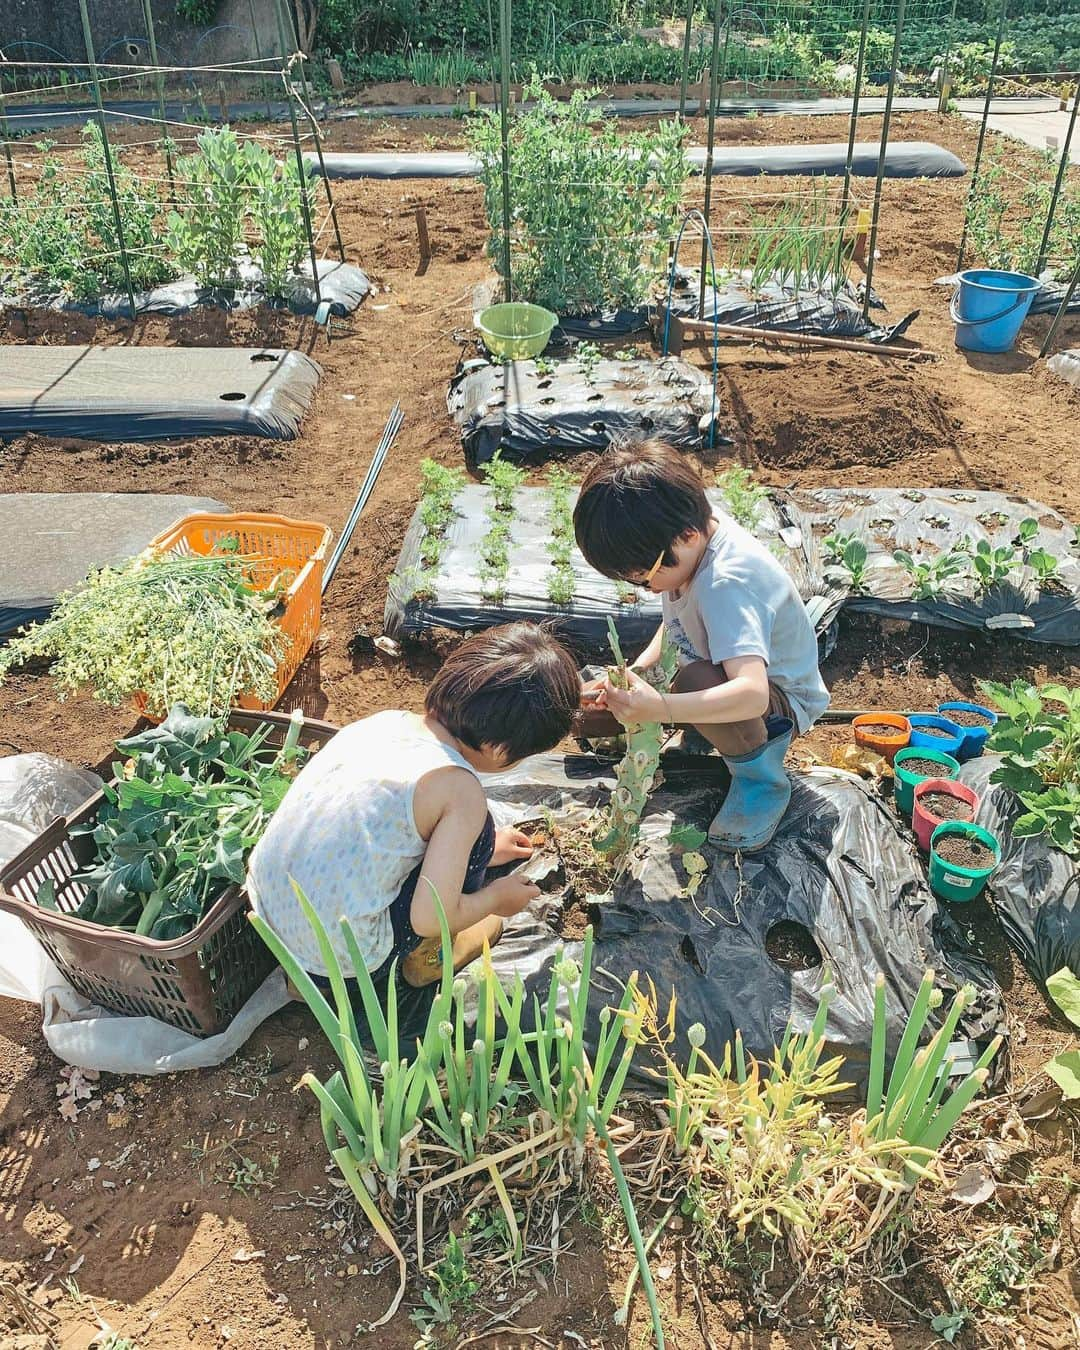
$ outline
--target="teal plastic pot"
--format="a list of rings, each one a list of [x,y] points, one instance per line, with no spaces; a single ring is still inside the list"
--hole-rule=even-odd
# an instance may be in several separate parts
[[[966,902],[977,898],[984,888],[987,880],[1000,862],[1001,848],[995,836],[985,829],[971,822],[951,821],[939,824],[931,837],[929,879],[931,890],[941,899],[952,902]],[[976,840],[992,850],[994,857],[993,864],[981,869],[972,869],[945,862],[938,856],[937,845],[947,837],[957,835]]]
[[[477,327],[488,350],[493,354],[505,360],[521,360],[538,356],[547,345],[552,331],[558,320],[558,316],[545,308],[522,302],[510,302],[494,305],[484,310],[477,318]]]
[[[986,742],[998,719],[997,714],[987,707],[969,702],[956,701],[939,704],[938,713],[951,721],[950,713],[956,711],[977,713],[988,719],[984,725],[962,726],[963,738],[958,756],[961,761],[980,756],[983,752]]]
[[[893,761],[894,775],[894,793],[898,809],[906,815],[912,814],[914,789],[917,784],[931,777],[953,780],[957,777],[960,768],[958,761],[950,755],[937,750],[910,746],[897,752]],[[930,760],[940,767],[932,774],[911,772],[904,767],[907,760]]]

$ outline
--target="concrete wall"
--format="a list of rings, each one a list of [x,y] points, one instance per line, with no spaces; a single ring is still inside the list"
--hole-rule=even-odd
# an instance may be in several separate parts
[[[276,0],[220,0],[213,26],[195,27],[177,17],[175,0],[151,0],[159,58],[162,65],[204,65],[257,58],[251,13],[263,58],[279,52]],[[84,60],[85,52],[78,0],[0,0],[0,47],[11,60]],[[149,64],[142,0],[88,0],[88,9],[97,57],[102,62]],[[38,43],[56,50],[52,52],[17,44]]]

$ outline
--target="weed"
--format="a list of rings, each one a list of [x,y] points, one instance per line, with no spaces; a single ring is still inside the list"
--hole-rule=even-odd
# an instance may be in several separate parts
[[[424,1306],[411,1313],[410,1320],[423,1331],[428,1332],[435,1326],[447,1326],[469,1310],[479,1289],[479,1284],[470,1272],[465,1250],[457,1236],[451,1232],[444,1255],[434,1267],[432,1273],[434,1288],[427,1286],[422,1293]]]
[[[768,496],[767,489],[755,483],[751,470],[736,465],[732,465],[716,475],[716,483],[724,502],[724,508],[735,521],[753,533],[759,524]]]
[[[59,1285],[67,1296],[72,1302],[78,1306],[82,1305],[86,1300],[86,1296],[83,1294],[77,1281],[73,1276],[69,1276],[59,1279]]]
[[[228,1185],[230,1189],[247,1196],[257,1194],[260,1189],[272,1187],[276,1180],[279,1163],[279,1155],[273,1154],[269,1155],[266,1166],[234,1150],[230,1150],[229,1158],[219,1169],[217,1180]]]
[[[955,1304],[962,1306],[972,1305],[990,1312],[1000,1312],[1008,1308],[1016,1294],[1030,1288],[1042,1259],[1040,1247],[1025,1231],[1011,1224],[1005,1224],[971,1244],[953,1263],[950,1269],[950,1294]]]

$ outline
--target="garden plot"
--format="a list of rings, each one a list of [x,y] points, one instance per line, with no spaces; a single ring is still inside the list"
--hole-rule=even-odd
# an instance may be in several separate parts
[[[643,645],[660,623],[660,597],[608,579],[590,568],[574,544],[571,517],[576,491],[559,469],[551,472],[546,489],[511,484],[507,487],[462,486],[463,476],[431,466],[423,496],[406,533],[399,559],[389,580],[384,625],[390,636],[413,635],[444,629],[467,631],[517,619],[553,619],[562,633],[594,647],[606,641],[608,619],[612,619],[624,644]],[[844,597],[842,585],[830,597],[827,584],[819,586],[800,530],[791,526],[782,507],[769,502],[761,504],[755,532],[773,548],[809,606],[818,632],[825,632]],[[726,497],[718,490],[710,494],[717,511],[724,512]],[[524,472],[496,460],[498,476]]]
[[[320,366],[300,352],[263,348],[179,348],[67,346],[8,347],[4,357],[5,384],[0,389],[0,435],[13,436],[27,432],[110,441],[133,441],[216,435],[250,435],[289,440],[296,437],[321,375]]]
[[[572,360],[522,360],[498,365],[468,361],[450,384],[447,407],[459,428],[469,464],[486,464],[499,451],[504,459],[517,462],[604,449],[620,437],[659,436],[678,447],[701,447],[717,414],[711,383],[702,371],[676,358],[637,359],[635,354],[606,359],[593,344],[579,343]]]
[[[936,969],[946,990],[971,982],[978,992],[959,1029],[956,1069],[961,1070],[1005,1025],[1001,994],[988,967],[970,950],[961,928],[932,895],[891,811],[857,777],[825,769],[793,776],[793,802],[767,852],[737,861],[712,849],[702,837],[729,781],[719,760],[665,756],[662,785],[648,796],[638,846],[608,895],[591,896],[580,843],[615,782],[613,769],[590,757],[540,757],[487,785],[501,819],[538,823],[544,840],[526,869],[546,894],[512,922],[492,958],[503,975],[521,974],[527,989],[545,984],[551,959],[564,942],[572,953],[586,923],[593,924],[597,977],[589,998],[597,1013],[634,970],[677,995],[681,1023],[705,1026],[710,1055],[717,1058],[739,1028],[748,1054],[767,1058],[788,1023],[801,1032],[810,1028],[827,968],[837,989],[825,1033],[831,1052],[846,1055],[845,1079],[861,1078],[870,1051],[876,977],[883,974],[888,995],[888,1043],[895,1048],[926,965]],[[695,854],[707,863],[701,878]],[[587,1028],[603,1025],[590,1015]]]

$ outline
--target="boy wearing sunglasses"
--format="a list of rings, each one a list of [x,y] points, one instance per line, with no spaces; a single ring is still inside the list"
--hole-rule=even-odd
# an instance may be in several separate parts
[[[760,850],[772,837],[790,801],[791,787],[782,763],[793,734],[805,732],[828,706],[829,696],[820,676],[815,632],[793,581],[769,550],[729,517],[713,512],[696,466],[679,451],[657,440],[608,451],[583,480],[574,514],[576,541],[587,561],[602,574],[661,594],[663,623],[628,672],[628,690],[618,690],[605,677],[585,687],[581,734],[606,735],[613,729],[605,711],[620,723],[661,722],[693,727],[721,754],[731,773],[731,786],[709,832],[710,841],[727,852]],[[658,662],[664,633],[679,652],[679,671],[670,694],[661,694],[638,674]]]

